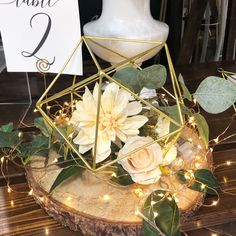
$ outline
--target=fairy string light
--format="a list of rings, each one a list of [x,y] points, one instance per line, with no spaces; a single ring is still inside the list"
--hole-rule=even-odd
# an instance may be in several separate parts
[[[61,109],[52,118],[56,120],[60,120],[59,125],[61,122],[62,124],[61,119],[65,119],[65,123],[68,124],[69,118],[70,113],[71,105],[67,103],[64,103],[63,106],[60,106]],[[231,123],[218,137],[210,141],[214,142],[212,147],[214,147],[216,143],[217,144],[226,140],[229,138],[234,137],[236,134],[231,135],[223,139],[220,139],[222,135],[224,135],[230,127],[233,124]],[[218,200],[213,201],[212,204],[208,205],[202,205],[205,206],[210,207],[215,206],[218,204],[219,200],[219,194],[218,196]],[[51,164],[46,167],[53,166],[54,166],[58,164],[58,160],[54,159]],[[194,117],[189,116],[189,123],[194,126]],[[168,196],[167,199],[170,201],[174,200],[178,202],[177,197],[172,197]],[[109,195],[104,195],[104,199],[105,201],[109,201],[110,199]],[[54,108],[53,104],[52,106],[47,106],[47,110],[49,111]],[[154,216],[155,218],[159,216],[159,212],[154,212]],[[72,153],[72,159],[76,161],[80,159],[79,158],[75,158]],[[29,195],[33,195],[33,193],[32,188],[29,192]],[[68,196],[67,200],[71,201],[73,198]],[[228,166],[232,164],[232,162],[227,162],[226,165]],[[153,206],[157,203],[153,201],[151,205]],[[206,187],[202,182],[202,187],[203,189]],[[45,199],[44,195],[41,199],[43,202]],[[138,194],[142,192],[141,197],[143,196],[143,192],[141,190]],[[139,212],[138,211],[138,215],[140,215],[143,213]],[[113,171],[111,175],[112,175],[116,174]],[[44,167],[40,167],[38,169],[46,168]],[[9,187],[9,193],[12,191]],[[192,142],[192,139],[188,141]],[[177,193],[173,193],[173,196]],[[232,117],[232,123],[233,121],[234,117],[233,119]],[[59,104],[55,105],[55,106],[59,106],[57,105]],[[203,147],[199,147],[200,149]],[[67,161],[72,161],[70,160],[69,160]],[[3,171],[2,168],[1,171]],[[2,163],[2,158],[1,161]],[[3,161],[4,163],[4,158]]]

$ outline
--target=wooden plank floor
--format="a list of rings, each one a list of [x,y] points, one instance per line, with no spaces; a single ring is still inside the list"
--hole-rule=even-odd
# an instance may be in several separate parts
[[[8,193],[4,177],[0,174],[0,235],[11,236],[11,235],[22,236],[45,236],[43,235],[58,236],[66,235],[75,236],[80,236],[80,233],[71,231],[67,228],[60,225],[44,212],[35,202],[32,196],[27,195],[29,190],[24,175],[24,170],[10,164],[7,173],[13,192]],[[189,236],[214,236],[213,231],[209,231],[209,228],[218,232],[215,236],[226,235],[225,233],[232,235],[236,235],[236,197],[230,195],[222,194],[219,205],[213,208],[207,208],[203,207],[198,211],[196,215],[189,219],[182,227],[186,231]],[[182,66],[177,68],[183,75],[186,80],[187,85],[194,91],[202,79],[209,75],[217,74],[217,67],[222,67],[227,70],[236,71],[236,66],[235,62],[228,63],[210,63],[207,65]],[[217,165],[230,160],[236,162],[236,137],[224,142],[215,149],[214,154],[214,163]],[[236,164],[228,167],[223,167],[216,169],[216,175],[221,183],[223,189],[236,194]],[[227,126],[231,119],[232,109],[216,116],[206,115],[210,125],[211,134],[211,138],[215,138]],[[22,109],[20,106],[16,106],[12,109],[0,108],[0,124],[19,119],[17,115]],[[42,81],[37,81],[37,86],[32,82],[36,79],[34,77],[31,82],[34,90],[33,97],[36,99],[42,91]],[[33,112],[33,108],[31,108],[24,121],[28,126],[32,126],[34,117],[38,115]],[[236,121],[234,121],[229,132],[236,132]],[[210,202],[215,199],[211,196],[207,196],[206,202]],[[26,128],[25,132],[32,132],[32,128]],[[227,184],[224,182],[225,177],[229,180]],[[8,74],[5,74],[0,76],[8,78]]]

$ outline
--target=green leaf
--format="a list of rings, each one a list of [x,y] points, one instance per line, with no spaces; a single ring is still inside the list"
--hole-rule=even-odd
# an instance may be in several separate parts
[[[143,219],[142,227],[144,236],[156,236],[158,235],[156,229],[153,228],[149,223],[144,220]]]
[[[41,136],[37,136],[37,137],[33,139],[32,144],[32,151],[34,154],[35,155],[43,155],[43,156],[48,154],[49,143],[49,139],[47,137]]]
[[[204,192],[206,193],[215,195],[216,194],[215,190],[216,191],[219,193],[221,192],[221,188],[219,184],[219,183],[214,175],[210,170],[206,169],[199,169],[194,172],[195,181],[194,179],[193,181],[189,187],[191,189],[200,192]],[[185,172],[184,170],[180,170],[177,175],[177,178],[181,184],[188,184],[189,180],[188,181],[185,177]],[[206,185],[205,186],[203,189],[202,184]]]
[[[180,73],[178,79],[179,80],[181,87],[183,91],[183,97],[189,100],[190,101],[192,101],[192,96],[185,84],[183,77]]]
[[[181,123],[180,116],[177,105],[173,105],[175,106],[161,107],[157,107],[167,115],[180,124]],[[175,130],[179,129],[179,127],[171,122],[170,127],[170,132],[174,132]]]
[[[140,85],[138,79],[137,81],[137,76],[139,72],[139,70],[135,68],[131,67],[128,67],[121,69],[117,71],[116,72],[113,76],[114,79],[121,83],[121,84],[125,86],[135,93],[141,93],[139,92],[143,89],[142,88]]]
[[[206,79],[202,81],[194,95],[194,97],[203,109],[208,112],[211,113],[215,114],[223,112],[226,110],[236,102],[236,86],[231,82],[222,78],[218,77],[211,76],[206,78]]]
[[[72,158],[72,155],[68,155],[68,156],[65,160],[64,156],[62,156],[56,159],[58,159],[57,165],[62,168],[64,168],[72,166],[77,166],[75,165],[83,167],[84,165],[83,161],[80,159],[75,160],[75,159]]]
[[[40,129],[40,130],[44,136],[49,137],[51,137],[52,133],[52,129],[45,121],[42,117],[38,117],[40,118],[36,118],[34,121],[34,125],[39,129]]]
[[[151,89],[158,89],[164,86],[164,85],[166,81],[167,73],[166,68],[162,65],[153,65],[151,66],[146,68],[140,71],[139,72],[137,78],[137,79],[142,87],[145,87]]]
[[[117,163],[116,162],[117,171],[116,175],[117,175],[116,177],[112,177],[111,179],[112,181],[124,186],[128,186],[129,185],[134,184],[134,182],[128,172],[124,169],[123,169],[122,165],[121,165]]]
[[[48,138],[44,136],[38,136],[34,138],[32,142],[24,143],[19,146],[20,155],[19,153],[19,155],[22,160],[24,164],[27,164],[29,160],[30,160],[32,156],[37,155],[45,157],[48,156],[49,150],[49,138]]]
[[[63,135],[66,137],[70,136],[69,135],[68,132],[67,128],[68,130],[68,126],[64,126],[60,127],[57,127],[58,129],[62,134]],[[57,138],[59,142],[64,143],[62,144],[66,143],[66,142],[59,132],[56,132],[56,138]]]
[[[55,151],[57,153],[62,156],[64,155],[64,144],[63,144],[59,141],[56,142],[51,145],[51,149]]]
[[[158,190],[149,195],[144,205],[143,213],[148,219],[154,223],[157,227],[164,235],[173,236],[179,236],[181,235],[180,228],[180,215],[178,207],[174,199],[172,197],[171,202],[166,196],[171,197],[171,195],[164,191]],[[144,236],[154,235],[154,228],[150,225],[148,224],[144,224]],[[158,214],[155,218],[155,216],[154,212]],[[156,235],[158,235],[158,231],[155,230],[156,231]],[[151,203],[155,202],[155,204]]]
[[[69,178],[75,175],[76,174],[80,174],[82,172],[83,168],[78,166],[70,166],[68,167],[67,167],[61,170],[61,171],[54,182],[50,189],[50,193],[63,182]]]
[[[14,148],[19,144],[20,140],[19,136],[19,132],[17,131],[12,132],[8,132],[0,131],[0,148]],[[7,128],[3,128],[6,130],[7,130]]]
[[[11,123],[13,122],[9,123],[0,127],[0,131],[9,133],[12,132],[14,127],[13,128],[13,123]]]
[[[197,126],[200,136],[206,147],[208,147],[209,139],[209,128],[206,120],[201,114],[197,113],[193,114],[193,116],[195,120],[195,122]]]
[[[182,170],[178,171],[176,176],[178,181],[182,184],[187,184],[188,181],[187,180],[185,177],[186,170],[185,172],[185,170]]]

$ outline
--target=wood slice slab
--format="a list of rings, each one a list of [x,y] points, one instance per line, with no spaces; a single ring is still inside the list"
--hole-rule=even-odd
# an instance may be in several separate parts
[[[143,220],[135,215],[135,211],[145,199],[148,193],[161,187],[159,183],[146,186],[137,184],[127,187],[119,187],[111,183],[108,176],[99,174],[95,175],[85,170],[80,176],[74,176],[64,182],[50,195],[49,190],[57,176],[61,170],[58,166],[45,167],[45,157],[36,156],[26,170],[28,183],[33,190],[33,195],[37,203],[50,215],[57,221],[73,230],[80,230],[85,236],[142,236],[142,231],[141,225]],[[165,176],[161,179],[170,186],[169,188],[178,190],[177,198],[179,199],[178,206],[181,211],[181,221],[183,222],[188,216],[193,214],[201,205],[204,199],[204,194],[193,191],[178,183],[174,176],[170,177]],[[191,142],[196,146],[202,146],[196,150],[196,155],[201,158],[200,168],[211,168],[212,160],[211,155],[208,155],[201,140],[199,139],[198,135],[189,128],[185,128],[181,138],[187,139],[191,138]],[[53,161],[56,156],[55,152],[50,154],[49,165]],[[142,194],[139,193],[141,188]]]

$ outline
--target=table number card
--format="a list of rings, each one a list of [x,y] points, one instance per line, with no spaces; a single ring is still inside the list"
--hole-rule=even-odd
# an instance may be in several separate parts
[[[48,72],[57,73],[59,72],[77,44],[81,37],[78,0],[0,0],[0,27],[8,71],[15,72],[33,72],[38,71],[38,67]],[[73,58],[73,60],[67,67],[63,73],[68,74],[82,74],[82,58],[81,47],[80,47]]]

